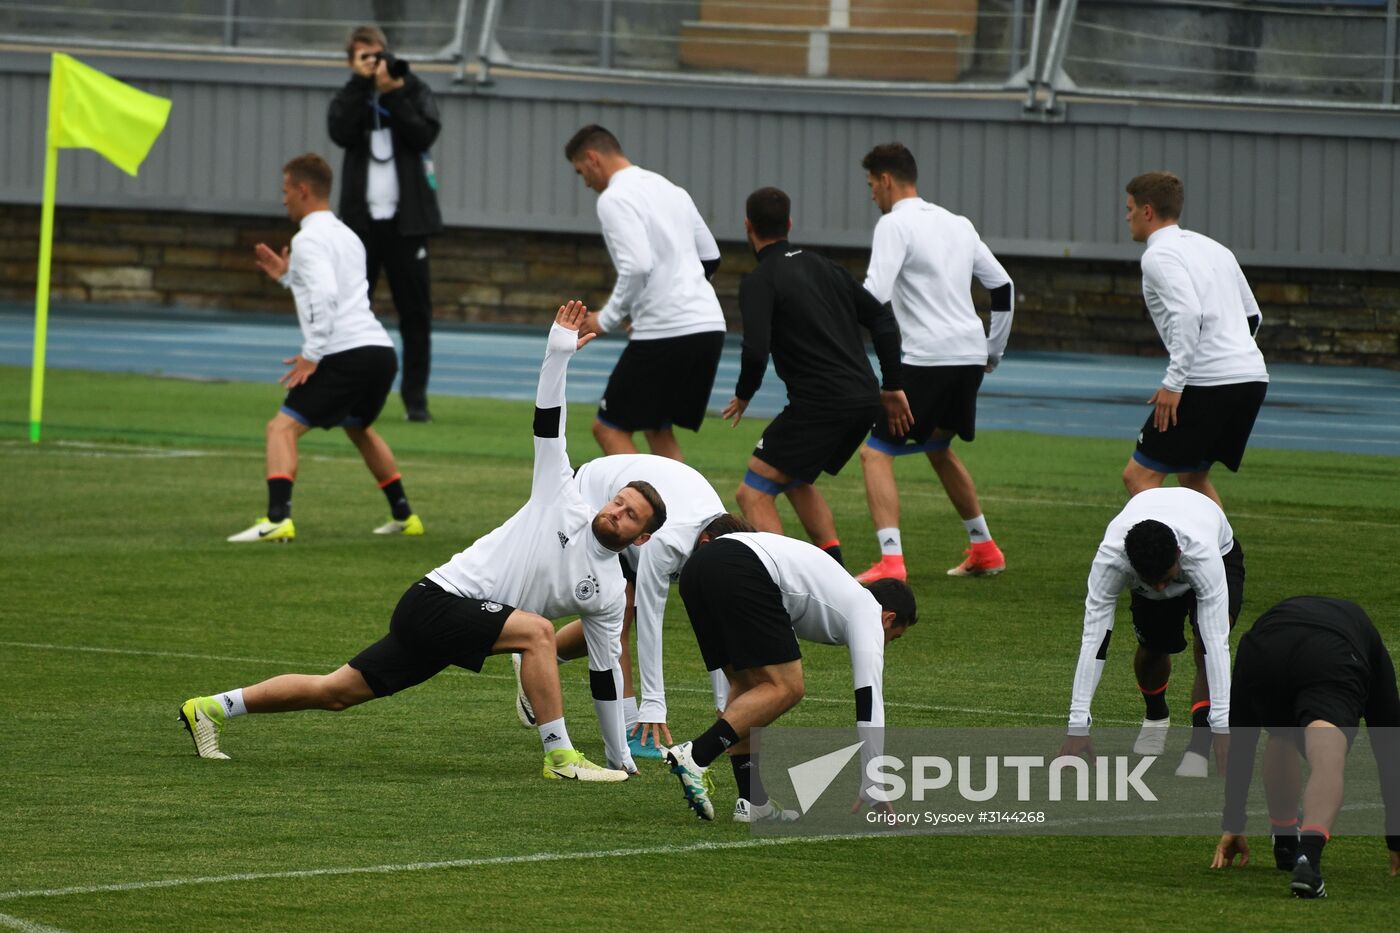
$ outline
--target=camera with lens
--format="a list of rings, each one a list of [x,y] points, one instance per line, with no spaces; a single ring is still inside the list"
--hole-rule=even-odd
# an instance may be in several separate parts
[[[384,62],[389,76],[396,79],[403,79],[409,73],[409,63],[387,51],[381,51],[375,54],[376,59]]]

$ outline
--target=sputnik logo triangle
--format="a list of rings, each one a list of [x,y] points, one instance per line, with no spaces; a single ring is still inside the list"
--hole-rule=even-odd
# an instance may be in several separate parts
[[[789,768],[788,772],[801,809],[804,814],[814,805],[865,742],[861,741],[849,746]]]

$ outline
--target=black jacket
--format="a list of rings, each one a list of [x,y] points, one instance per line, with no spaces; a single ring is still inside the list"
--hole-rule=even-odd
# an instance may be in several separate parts
[[[423,236],[441,232],[443,225],[435,191],[429,183],[424,158],[440,132],[440,117],[430,88],[411,72],[405,76],[405,86],[379,97],[380,124],[391,129],[395,166],[399,184],[399,201],[395,219],[400,235]],[[328,132],[334,142],[345,149],[341,173],[340,219],[362,236],[368,233],[371,220],[366,197],[371,133],[375,126],[374,79],[354,75],[334,97],[328,111]]]

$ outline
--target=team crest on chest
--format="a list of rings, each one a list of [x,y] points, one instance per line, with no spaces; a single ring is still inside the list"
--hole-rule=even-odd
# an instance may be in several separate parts
[[[595,577],[591,573],[575,586],[574,591],[576,599],[583,601],[590,599],[594,596],[598,589],[598,583]]]

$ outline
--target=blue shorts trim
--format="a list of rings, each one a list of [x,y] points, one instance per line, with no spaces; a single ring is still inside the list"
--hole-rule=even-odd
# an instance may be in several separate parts
[[[1165,474],[1203,472],[1209,469],[1214,461],[1203,461],[1197,465],[1173,466],[1156,460],[1145,455],[1139,450],[1135,450],[1132,456],[1134,461],[1150,470]]]
[[[287,415],[304,426],[311,427],[309,420],[304,416],[298,412],[282,404],[279,409],[280,412]]]
[[[951,446],[952,438],[932,439],[921,444],[893,444],[872,434],[866,441],[867,446],[890,456],[901,456],[917,453],[924,453],[945,450]]]
[[[341,427],[349,428],[350,427],[363,427],[365,423],[364,419],[356,416],[347,416],[340,424]]]
[[[747,470],[742,484],[774,497],[775,496],[803,484],[800,480],[793,480],[783,484],[759,474],[752,470]]]

